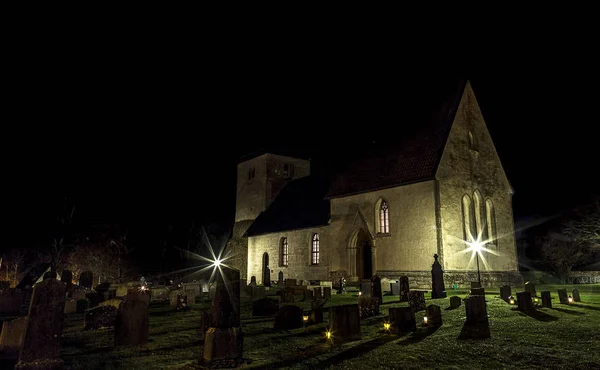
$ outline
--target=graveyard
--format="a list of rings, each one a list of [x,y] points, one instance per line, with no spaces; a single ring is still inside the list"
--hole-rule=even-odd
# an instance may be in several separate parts
[[[373,295],[381,294],[382,302],[375,308],[361,303],[373,301],[353,287],[338,295],[335,290],[323,294],[319,287],[310,294],[284,287],[253,287],[249,290],[242,287],[239,299],[239,320],[232,314],[235,297],[230,303],[227,295],[196,293],[186,289],[155,296],[151,301],[145,292],[129,290],[126,297],[108,299],[102,307],[120,306],[115,324],[101,324],[85,331],[88,311],[64,313],[61,335],[52,347],[60,346],[59,355],[66,369],[197,369],[211,366],[202,360],[210,326],[230,328],[238,326],[243,335],[232,341],[215,341],[213,345],[228,348],[241,340],[243,348],[233,350],[237,369],[291,368],[296,369],[329,368],[383,369],[388,368],[546,368],[589,369],[600,368],[600,284],[580,285],[538,285],[530,295],[530,288],[512,288],[511,300],[501,298],[506,292],[497,287],[447,290],[447,297],[431,299],[431,291],[411,291],[424,298],[424,303],[400,302],[401,296],[392,294],[383,287],[382,292],[373,291]],[[478,298],[486,306],[488,334],[468,337],[465,306],[467,297]],[[3,368],[11,368],[17,359],[4,350],[0,359]],[[278,312],[295,305],[304,318],[298,325],[299,315],[279,316]],[[408,313],[409,320],[404,332],[399,332],[400,325],[396,311]],[[315,317],[307,315],[318,306],[322,315],[322,322],[311,322]],[[550,292],[551,307],[542,307],[543,292]],[[558,291],[566,289],[569,299],[561,304]],[[257,301],[267,301],[275,305],[256,308]],[[522,303],[532,295],[531,307],[522,307]],[[220,312],[219,317],[206,317],[212,312]],[[576,288],[581,302],[574,301]],[[423,322],[426,315],[430,315],[427,325]],[[124,302],[129,302],[129,315]],[[213,303],[220,310],[212,311]],[[330,320],[337,321],[333,326],[329,325]]]

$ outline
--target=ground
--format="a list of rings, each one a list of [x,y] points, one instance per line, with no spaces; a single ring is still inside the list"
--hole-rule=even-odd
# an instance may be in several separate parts
[[[540,369],[600,369],[600,285],[578,285],[574,286],[538,286],[536,291],[551,290],[554,309],[539,309],[536,315],[527,315],[499,299],[499,289],[486,288],[490,321],[491,338],[483,340],[458,340],[465,318],[465,305],[449,311],[449,299],[427,299],[427,305],[436,304],[442,307],[443,325],[435,331],[420,326],[416,333],[404,336],[384,333],[383,326],[389,308],[406,305],[397,301],[397,297],[385,296],[381,315],[362,320],[362,340],[335,346],[330,345],[324,338],[325,324],[291,331],[273,332],[273,318],[251,317],[249,300],[242,301],[242,328],[244,335],[244,362],[239,369],[291,368],[296,369],[330,368],[347,369]],[[140,347],[114,347],[114,329],[104,329],[92,332],[82,331],[83,321],[82,315],[74,314],[66,316],[61,355],[68,369],[197,369],[203,346],[198,327],[201,308],[211,302],[199,302],[186,312],[177,312],[166,305],[152,305],[150,312],[150,342]],[[575,286],[580,290],[582,302],[568,306],[559,304],[557,288],[565,287],[570,292]],[[356,292],[333,296],[326,306],[354,303],[357,299]],[[467,296],[467,291],[449,291],[449,295]],[[417,323],[421,322],[424,315],[424,311],[416,313]],[[299,307],[308,308],[308,304],[298,302]]]

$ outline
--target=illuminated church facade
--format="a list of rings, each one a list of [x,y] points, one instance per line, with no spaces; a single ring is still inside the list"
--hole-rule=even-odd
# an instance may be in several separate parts
[[[416,132],[399,138],[397,143],[366,156],[343,168],[325,186],[310,174],[310,160],[266,153],[243,159],[238,165],[235,233],[243,240],[243,247],[236,251],[242,255],[242,274],[249,280],[254,275],[260,285],[276,279],[281,270],[286,279],[337,281],[342,276],[351,281],[367,280],[376,273],[384,279],[395,280],[408,275],[412,287],[431,288],[431,267],[436,253],[443,268],[446,287],[454,285],[464,286],[477,279],[477,259],[475,250],[480,248],[479,261],[483,285],[522,285],[522,277],[519,273],[514,233],[512,202],[513,191],[504,171],[469,81],[461,84],[451,99],[440,103],[438,112]]]

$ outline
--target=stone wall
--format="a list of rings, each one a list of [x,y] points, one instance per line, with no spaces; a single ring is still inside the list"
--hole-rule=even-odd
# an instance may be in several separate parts
[[[378,271],[378,275],[389,280],[398,280],[402,276],[408,276],[410,288],[431,290],[432,286],[431,275],[431,270],[427,271]],[[481,272],[482,287],[491,286],[498,287],[504,285],[510,285],[514,287],[519,287],[523,286],[523,277],[517,272],[492,271],[488,272]],[[471,281],[478,281],[477,271],[444,271],[444,280],[446,291],[452,290],[453,285],[456,284],[458,288],[470,288]]]

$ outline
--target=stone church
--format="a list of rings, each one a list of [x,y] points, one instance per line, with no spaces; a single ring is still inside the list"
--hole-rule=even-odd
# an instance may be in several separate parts
[[[376,273],[384,279],[395,280],[408,275],[412,287],[431,288],[431,268],[436,253],[443,268],[446,287],[464,286],[477,279],[477,261],[479,257],[482,285],[522,285],[522,277],[518,271],[512,208],[512,189],[501,164],[470,83],[466,81],[461,83],[452,96],[439,104],[437,111],[426,115],[428,121],[421,124],[418,130],[398,138],[393,145],[356,160],[343,168],[324,186],[311,173],[310,160],[265,152],[246,158],[237,165],[237,195],[234,233],[244,241],[242,274],[249,280],[254,275],[259,284],[269,284],[281,271],[286,279],[337,281],[342,275],[349,281],[368,279]],[[484,247],[477,258],[473,245]]]

